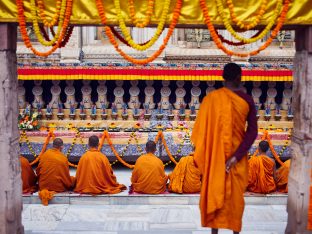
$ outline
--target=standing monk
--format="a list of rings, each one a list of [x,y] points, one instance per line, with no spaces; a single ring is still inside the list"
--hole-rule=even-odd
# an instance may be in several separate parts
[[[99,138],[94,135],[89,138],[89,149],[80,159],[76,173],[76,177],[77,181],[75,190],[74,191],[78,193],[93,194],[93,195],[100,194],[115,194],[120,192],[125,189],[126,189],[125,185],[117,183],[116,178],[111,167],[109,162],[105,155],[101,153],[98,149],[99,145]]]
[[[288,177],[291,161],[291,159],[288,159],[288,160],[284,162],[282,166],[277,170],[276,171],[276,183],[277,191],[280,192],[284,193],[288,193]]]
[[[63,141],[59,138],[55,138],[53,142],[53,148],[46,151],[40,158],[39,164],[36,170],[38,178],[39,186],[39,191],[40,189],[39,195],[44,205],[48,205],[48,201],[53,198],[54,193],[58,192],[62,192],[70,190],[74,187],[75,183],[75,178],[70,176],[69,169],[69,165],[67,157],[62,153],[63,145]]]
[[[249,168],[248,185],[247,190],[251,192],[267,194],[276,191],[275,176],[275,161],[267,156],[266,154],[269,148],[269,145],[267,141],[260,141],[258,150],[260,155],[252,157],[248,160]]]
[[[34,172],[28,161],[25,157],[21,156],[20,157],[21,168],[22,186],[23,190],[23,194],[36,192],[37,188],[36,184],[37,182],[37,177]]]
[[[247,153],[257,136],[257,124],[256,111],[253,100],[250,96],[241,91],[240,87],[241,81],[241,69],[236,63],[230,63],[224,66],[223,76],[224,80],[224,87],[210,93],[205,97],[201,105],[194,127],[191,138],[195,146],[195,150],[194,159],[202,175],[202,183],[200,199],[201,222],[203,226],[212,228],[212,234],[217,234],[219,228],[231,229],[235,233],[239,233],[242,225],[242,217],[244,209],[244,199],[243,195],[248,183],[248,168]],[[247,120],[248,126],[246,131],[246,122]]]
[[[184,157],[183,156],[175,167],[172,173],[168,176],[170,181],[168,185],[168,190],[172,192],[179,193],[196,193],[200,192],[201,186],[201,177],[200,172],[199,170],[195,164],[194,160],[193,153],[188,156]]]
[[[163,162],[158,158],[154,154],[156,150],[156,144],[152,141],[148,141],[146,145],[146,154],[139,157],[136,162],[133,170],[131,179],[133,191],[138,193],[153,194],[159,194],[165,192],[167,180],[168,178],[165,173]]]

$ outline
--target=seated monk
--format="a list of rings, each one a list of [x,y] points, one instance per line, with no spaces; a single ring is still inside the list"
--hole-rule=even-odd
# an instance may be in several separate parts
[[[100,194],[115,194],[120,192],[126,189],[126,186],[118,183],[108,160],[105,155],[101,153],[98,149],[99,143],[99,138],[93,135],[89,139],[89,149],[80,159],[76,173],[76,177],[77,181],[75,190],[74,191],[78,193],[93,194],[93,195]]]
[[[276,171],[276,183],[277,191],[279,192],[288,193],[288,177],[291,160],[290,159],[286,161],[285,161],[283,165],[277,170]]]
[[[146,154],[139,157],[136,162],[133,170],[131,179],[133,191],[138,193],[153,194],[159,194],[165,192],[167,180],[168,178],[165,173],[163,162],[158,158],[154,154],[156,150],[156,144],[152,141],[148,141],[146,145]]]
[[[37,190],[37,184],[36,186],[37,181],[37,177],[29,163],[29,162],[25,157],[21,156],[20,155],[21,170],[22,184],[23,194],[36,192],[35,191]]]
[[[275,163],[273,159],[269,158],[266,154],[269,148],[269,145],[267,141],[261,141],[259,144],[259,155],[251,158],[248,161],[249,166],[248,181],[248,185],[247,190],[251,192],[257,193],[261,193],[266,194],[272,192],[276,190],[275,179],[274,181],[275,173]]]
[[[63,145],[63,141],[59,138],[55,138],[53,142],[53,148],[48,150],[40,156],[39,164],[36,170],[38,178],[39,188],[39,195],[44,205],[48,205],[48,201],[52,199],[54,193],[58,192],[62,192],[70,190],[74,187],[75,183],[75,177],[70,176],[69,169],[69,165],[67,157],[62,153]]]
[[[188,155],[190,156],[182,157],[178,163],[175,167],[172,173],[168,176],[170,181],[168,185],[168,190],[172,192],[179,193],[196,193],[200,192],[201,186],[201,175],[199,170],[195,164],[193,154]]]

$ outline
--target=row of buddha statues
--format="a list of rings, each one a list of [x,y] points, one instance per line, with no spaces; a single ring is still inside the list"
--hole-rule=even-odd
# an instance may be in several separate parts
[[[131,86],[129,89],[130,100],[125,104],[124,100],[125,91],[123,87],[124,82],[121,80],[116,80],[116,86],[113,91],[114,96],[114,100],[111,104],[111,109],[118,110],[128,108],[133,110],[138,109],[142,106],[145,109],[151,110],[156,108],[164,110],[176,109],[180,110],[181,108],[185,109],[187,105],[192,109],[199,110],[200,98],[202,91],[200,87],[200,81],[192,81],[192,87],[190,90],[190,102],[186,104],[185,99],[187,93],[184,87],[185,81],[175,81],[177,86],[175,93],[176,102],[170,103],[169,98],[172,92],[170,86],[170,81],[166,80],[162,81],[162,86],[160,90],[160,95],[161,99],[159,103],[155,103],[154,98],[156,92],[152,80],[145,81],[146,86],[143,91],[138,87],[139,82],[136,80],[130,81]],[[78,103],[75,97],[76,92],[73,80],[67,80],[64,92],[66,95],[66,100],[63,104],[60,97],[61,93],[60,81],[56,80],[51,81],[53,84],[50,90],[52,98],[46,106],[42,98],[43,92],[42,81],[36,79],[32,91],[34,99],[31,104],[33,108],[38,108],[55,109],[64,108],[72,111],[77,108],[79,104],[79,108],[88,109],[107,109],[110,103],[108,102],[107,95],[108,88],[105,80],[100,80],[96,89],[98,96],[97,102],[92,102],[91,98],[92,88],[89,80],[84,80],[83,85],[80,91],[82,95],[82,101]],[[268,82],[268,88],[266,94],[266,101],[261,104],[260,99],[263,93],[261,87],[261,82],[253,82],[253,87],[251,93],[257,109],[264,109],[266,114],[269,115],[271,110],[286,110],[290,111],[291,107],[292,91],[292,82],[284,82],[284,86],[282,102],[278,104],[275,101],[277,95],[276,82]],[[22,81],[19,81],[18,94],[18,104],[20,109],[25,109],[27,105],[25,94],[25,89]],[[207,85],[206,94],[207,94],[215,89],[215,81],[207,81]],[[145,94],[144,103],[140,103],[139,96],[142,91]],[[242,86],[242,91],[247,92],[246,87]]]

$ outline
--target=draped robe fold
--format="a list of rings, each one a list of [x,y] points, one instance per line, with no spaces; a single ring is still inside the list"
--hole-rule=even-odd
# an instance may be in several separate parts
[[[131,180],[133,191],[138,193],[155,194],[159,194],[165,192],[166,188],[166,185],[168,177],[166,175],[164,170],[164,166],[161,160],[154,155],[149,153],[139,157],[136,162],[132,174]]]
[[[54,149],[48,149],[40,158],[39,164],[36,170],[38,178],[39,190],[45,189],[51,191],[58,192],[62,192],[70,190],[74,187],[75,183],[75,177],[70,176],[69,169],[69,165],[67,157],[63,153],[58,150]]]
[[[76,187],[74,191],[78,193],[93,194],[93,195],[100,194],[113,194],[120,193],[121,191],[126,189],[126,186],[118,183],[108,160],[106,156],[97,150],[91,149],[85,153],[80,159],[76,173],[76,177],[77,181],[76,183]]]
[[[245,134],[246,121],[249,111],[249,106],[247,102],[235,93],[225,87],[212,92],[204,98],[202,103],[193,129],[191,138],[195,146],[194,159],[202,175],[202,184],[200,198],[200,202],[201,220],[202,226],[214,228],[224,228],[239,232],[242,225],[242,217],[244,209],[244,199],[243,195],[248,183],[248,165],[247,156],[244,156],[235,166],[231,168],[229,174],[226,173],[225,164],[227,160],[232,156],[242,141]]]
[[[201,186],[201,177],[199,169],[196,166],[194,162],[194,158],[191,154],[191,156],[182,157],[178,163],[175,167],[172,173],[168,176],[170,181],[168,185],[168,190],[172,192],[179,193],[196,193],[200,192]]]
[[[267,194],[275,191],[276,190],[276,186],[274,178],[275,162],[267,156],[263,155],[259,155],[254,157],[253,157],[248,160],[249,168],[248,185],[247,190],[251,192]]]
[[[280,192],[284,193],[288,193],[288,177],[291,161],[291,159],[286,160],[284,163],[280,168],[276,170],[276,183],[277,191]]]
[[[25,157],[21,156],[20,157],[21,169],[22,185],[23,193],[32,193],[36,191],[37,189],[36,182],[37,184],[37,177],[34,172],[28,161]]]

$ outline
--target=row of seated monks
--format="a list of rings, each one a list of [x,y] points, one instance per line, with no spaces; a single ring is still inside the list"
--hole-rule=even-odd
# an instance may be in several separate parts
[[[62,153],[63,143],[62,139],[56,138],[53,142],[53,147],[45,152],[40,158],[38,167],[35,174],[26,158],[20,157],[22,169],[23,193],[32,193],[39,190],[39,196],[43,204],[47,205],[55,193],[74,190],[75,193],[96,195],[101,194],[116,194],[126,189],[126,186],[118,183],[108,160],[105,155],[98,150],[99,139],[96,135],[89,138],[89,149],[81,158],[78,165],[75,177],[70,176],[68,161],[67,157]],[[148,141],[146,145],[146,154],[139,157],[136,162],[132,173],[130,190],[137,193],[154,194],[161,194],[167,190],[176,193],[196,193],[200,192],[201,186],[201,175],[196,165],[192,155],[182,157],[172,172],[167,177],[162,161],[154,154],[156,150],[156,144],[152,141]],[[259,150],[260,154],[256,157],[252,157],[249,161],[250,168],[249,173],[249,182],[248,189],[250,192],[263,193],[269,193],[275,191],[287,192],[287,182],[289,166],[287,162],[275,172],[275,162],[267,156],[265,154],[269,147],[267,141],[262,141],[259,145]]]

